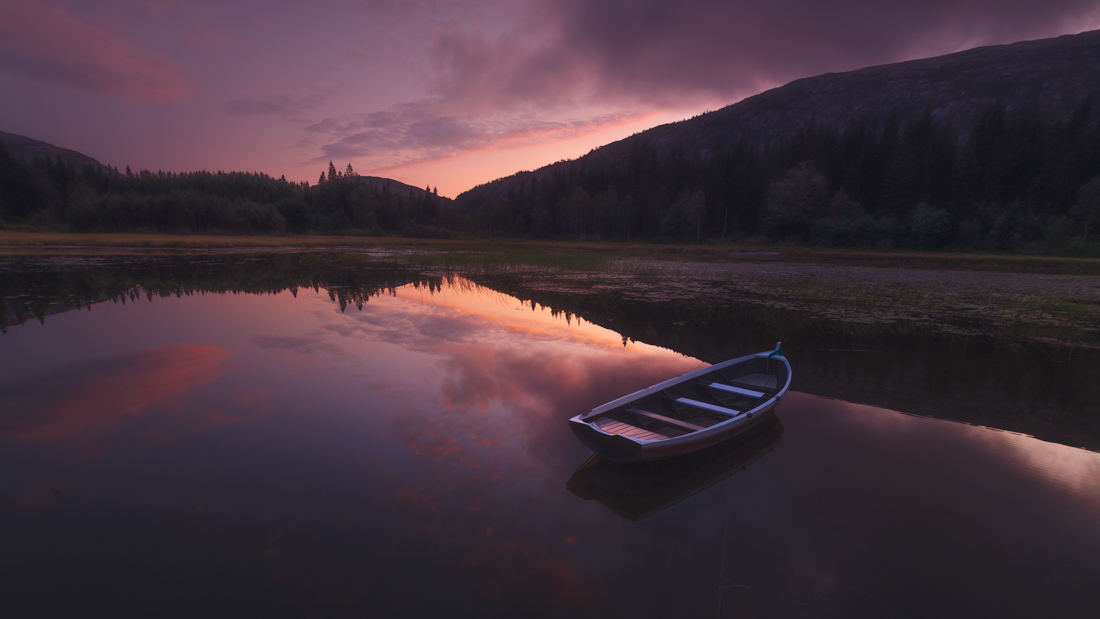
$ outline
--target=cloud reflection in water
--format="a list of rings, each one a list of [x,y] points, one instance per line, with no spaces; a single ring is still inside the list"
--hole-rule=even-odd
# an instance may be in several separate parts
[[[100,447],[97,443],[106,438],[121,425],[139,418],[153,406],[175,400],[193,388],[210,383],[224,376],[228,369],[223,363],[232,357],[232,352],[222,347],[206,345],[177,345],[160,347],[81,362],[62,367],[50,374],[15,383],[0,384],[0,401],[5,402],[5,412],[0,418],[0,439],[43,444],[70,443],[87,448]]]

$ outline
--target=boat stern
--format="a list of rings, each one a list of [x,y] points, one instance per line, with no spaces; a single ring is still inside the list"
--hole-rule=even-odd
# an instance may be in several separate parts
[[[615,462],[632,462],[640,459],[643,451],[641,444],[624,436],[607,434],[594,428],[578,416],[569,420],[570,428],[582,443],[606,459]]]

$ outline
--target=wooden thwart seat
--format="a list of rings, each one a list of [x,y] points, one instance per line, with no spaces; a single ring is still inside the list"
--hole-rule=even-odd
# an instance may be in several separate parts
[[[762,389],[772,391],[776,390],[778,380],[775,375],[763,374],[757,373],[739,377],[728,382],[744,387]]]
[[[635,415],[645,417],[684,429],[691,431],[696,431],[705,429],[706,428],[691,423],[668,417],[640,409],[634,408],[627,408],[626,411]]]
[[[735,394],[755,398],[762,398],[765,394],[761,392],[745,389],[738,387],[715,382],[710,382],[707,387],[717,390]]]
[[[695,408],[712,412],[732,417],[740,415],[740,411],[687,398],[680,397],[673,400],[677,403]]]

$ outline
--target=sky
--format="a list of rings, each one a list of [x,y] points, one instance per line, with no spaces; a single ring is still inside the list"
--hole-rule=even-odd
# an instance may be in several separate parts
[[[1077,33],[1100,28],[1100,0],[757,0],[524,0],[332,0],[328,2],[164,0],[107,0],[92,2],[0,0],[0,129],[74,149],[115,167],[171,171],[214,170],[255,171],[313,183],[331,159],[340,170],[350,162],[357,172],[435,188],[449,197],[496,178],[570,158],[653,126],[694,116],[802,77],[948,53],[978,46]]]

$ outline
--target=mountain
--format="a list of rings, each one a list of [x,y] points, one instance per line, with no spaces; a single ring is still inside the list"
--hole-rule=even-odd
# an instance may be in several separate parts
[[[76,151],[55,146],[51,144],[19,135],[0,131],[0,140],[12,156],[17,159],[21,158],[30,161],[36,158],[43,158],[47,157],[56,158],[60,157],[63,162],[78,169],[88,165],[98,168],[105,167],[93,158]]]
[[[1009,112],[1032,106],[1046,119],[1061,119],[1069,115],[1088,97],[1100,89],[1100,30],[1048,39],[982,47],[938,57],[870,67],[859,70],[800,79],[717,110],[683,121],[662,125],[596,149],[574,162],[559,162],[532,172],[522,172],[474,188],[456,197],[457,209],[469,213],[490,197],[503,195],[534,177],[541,178],[571,164],[623,166],[635,142],[646,142],[661,156],[678,147],[688,151],[709,149],[719,140],[728,146],[743,138],[758,145],[788,139],[812,121],[842,128],[852,119],[884,120],[896,111],[901,125],[930,111],[933,120],[949,120],[963,140],[990,106],[1003,103]]]

